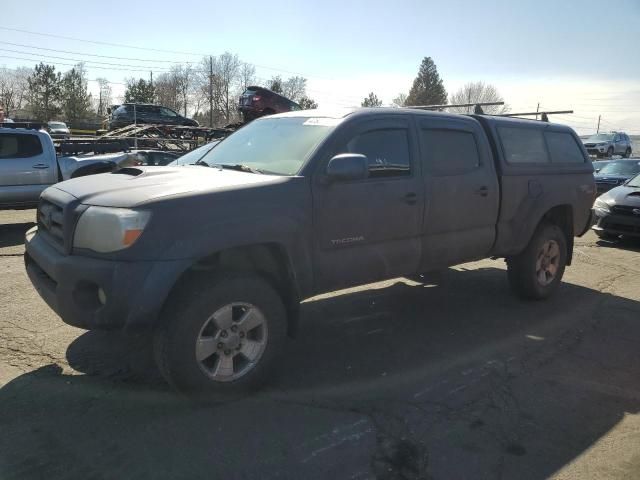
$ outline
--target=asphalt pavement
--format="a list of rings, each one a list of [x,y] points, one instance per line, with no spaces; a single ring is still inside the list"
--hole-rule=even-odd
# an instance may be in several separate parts
[[[424,279],[397,279],[320,296],[304,302],[299,337],[289,342],[279,373],[265,390],[244,398],[217,404],[194,403],[172,392],[159,377],[152,362],[150,343],[145,337],[126,337],[118,333],[88,332],[65,325],[36,294],[24,273],[22,237],[35,218],[32,211],[0,212],[0,479],[165,479],[513,479],[638,479],[640,470],[640,241],[603,242],[590,233],[576,243],[574,260],[557,295],[543,302],[523,302],[508,290],[504,262],[488,260],[462,265]]]

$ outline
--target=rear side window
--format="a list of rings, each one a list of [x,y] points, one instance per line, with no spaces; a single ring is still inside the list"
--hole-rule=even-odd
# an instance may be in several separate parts
[[[472,133],[464,131],[429,129],[423,129],[421,132],[422,139],[425,150],[427,168],[436,175],[442,176],[463,174],[473,170],[480,166],[480,162],[477,145],[474,137]]]
[[[0,159],[11,158],[27,158],[36,156],[43,153],[41,142],[36,135],[22,134],[2,134],[0,137]]]
[[[547,141],[552,163],[584,163],[585,161],[582,152],[574,138],[571,134],[562,132],[545,132],[544,135]]]
[[[347,144],[347,148],[346,152],[362,154],[367,156],[369,165],[369,176],[372,178],[404,176],[410,175],[410,157],[407,130],[403,129],[382,129],[369,131],[352,138]]]
[[[518,164],[521,163],[547,163],[549,160],[542,132],[540,129],[528,128],[498,127],[499,134],[503,147],[505,158],[508,163]]]
[[[125,115],[127,112],[127,107],[123,105],[119,107],[113,112],[114,114],[115,115]]]

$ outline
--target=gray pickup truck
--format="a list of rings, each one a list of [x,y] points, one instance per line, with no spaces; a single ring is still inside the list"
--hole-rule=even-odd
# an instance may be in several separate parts
[[[41,192],[48,187],[60,181],[101,171],[111,171],[117,165],[128,160],[128,155],[124,153],[104,155],[93,155],[88,157],[64,156],[57,156],[53,141],[49,133],[32,124],[9,123],[11,124],[0,124],[0,209],[20,209],[37,207]]]
[[[545,299],[557,289],[573,251],[573,238],[588,231],[595,192],[592,163],[573,129],[544,122],[478,115],[467,116],[410,110],[376,108],[325,114],[319,111],[298,111],[258,119],[217,144],[194,167],[135,167],[60,183],[43,192],[37,215],[38,225],[26,233],[26,270],[39,293],[66,323],[87,329],[119,329],[153,334],[157,364],[168,382],[180,390],[224,395],[257,387],[264,382],[282,350],[287,336],[295,333],[300,301],[316,294],[358,284],[426,272],[487,257],[506,258],[510,283],[519,297]]]

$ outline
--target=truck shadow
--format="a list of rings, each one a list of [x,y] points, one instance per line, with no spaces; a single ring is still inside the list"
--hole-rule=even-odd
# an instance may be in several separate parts
[[[0,225],[0,248],[9,247],[23,244],[26,231],[35,226],[35,223],[31,222],[7,224]]]
[[[198,406],[170,392],[154,370],[149,340],[101,332],[87,332],[76,339],[67,349],[68,365],[86,375],[74,375],[53,364],[20,376],[0,389],[0,468],[3,478],[39,478],[43,476],[130,478],[214,477],[227,478],[344,478],[351,462],[378,478],[427,478],[422,474],[398,476],[376,470],[386,436],[413,439],[413,446],[422,445],[429,478],[546,478],[595,445],[600,438],[640,407],[640,302],[565,283],[557,296],[545,302],[522,302],[509,294],[503,269],[491,268],[466,271],[447,270],[436,284],[396,281],[382,287],[312,299],[304,304],[299,337],[288,344],[280,374],[264,392],[223,404]],[[353,420],[363,417],[375,427],[340,444],[340,451],[316,448],[324,457],[308,452],[321,440]],[[337,455],[344,470],[330,470]]]

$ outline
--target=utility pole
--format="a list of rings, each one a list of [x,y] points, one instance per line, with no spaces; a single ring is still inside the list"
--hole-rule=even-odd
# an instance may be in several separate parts
[[[210,55],[210,61],[209,84],[209,108],[210,106],[209,115],[209,127],[213,127],[213,59]]]
[[[537,112],[539,112],[540,103],[538,101],[537,105],[536,114],[536,120],[538,120],[538,117]]]
[[[599,133],[599,129],[601,117],[601,115],[599,115],[598,119],[597,132],[595,133]]]

